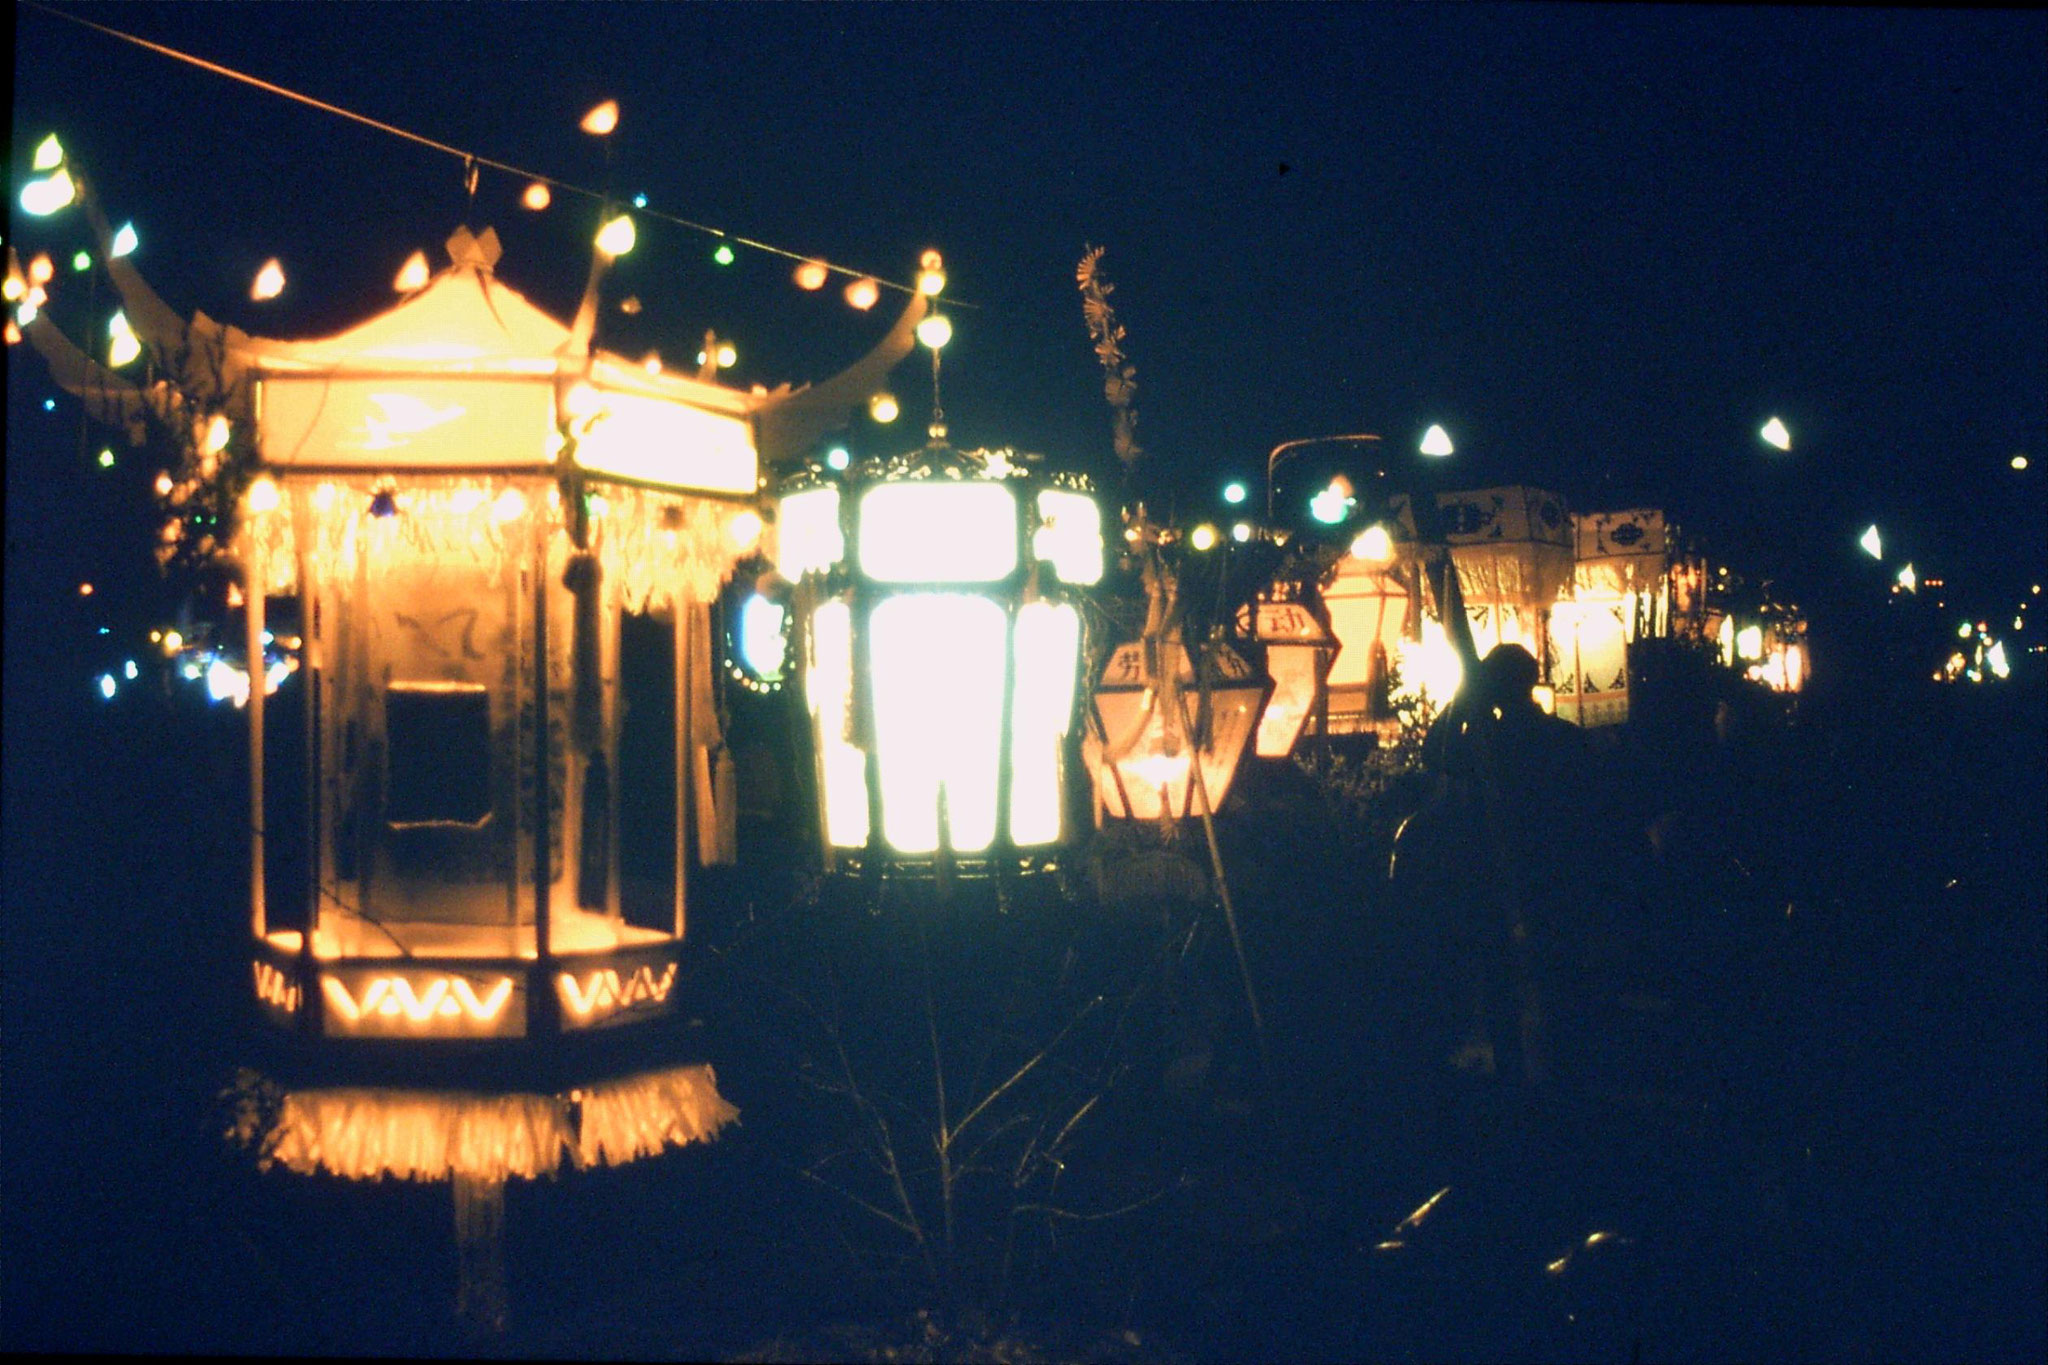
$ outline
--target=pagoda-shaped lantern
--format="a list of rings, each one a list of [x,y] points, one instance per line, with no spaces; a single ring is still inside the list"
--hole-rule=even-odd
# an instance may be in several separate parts
[[[1261,601],[1248,605],[1252,638],[1264,646],[1272,690],[1260,715],[1254,743],[1255,753],[1261,758],[1283,758],[1291,753],[1298,737],[1323,700],[1326,679],[1340,644],[1310,602],[1297,600]]]
[[[1573,523],[1561,497],[1522,485],[1437,494],[1437,518],[1458,576],[1464,608],[1477,657],[1483,658],[1498,644],[1519,643],[1541,662],[1546,658],[1551,608],[1571,587],[1575,563]]]
[[[1575,515],[1576,560],[1570,597],[1552,605],[1548,663],[1557,716],[1588,726],[1626,722],[1629,714],[1628,646],[1641,635],[1663,635],[1668,629],[1666,555],[1668,543],[1663,514],[1655,508]]]
[[[1084,481],[1040,474],[1032,461],[1003,450],[962,452],[947,444],[936,424],[931,444],[898,458],[859,462],[838,477],[828,470],[808,469],[784,484],[778,515],[779,570],[796,584],[803,686],[811,722],[821,834],[828,869],[907,872],[1027,870],[1044,865],[1070,838],[1068,779],[1081,643],[1077,590],[1098,580],[1104,570],[1100,509]]]

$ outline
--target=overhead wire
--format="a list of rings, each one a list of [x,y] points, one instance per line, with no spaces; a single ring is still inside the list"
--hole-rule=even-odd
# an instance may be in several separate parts
[[[334,115],[462,161],[472,186],[475,166],[486,167],[604,203],[608,197],[600,191],[444,142],[210,60],[31,0],[21,0],[22,6],[273,95]],[[727,242],[803,264],[813,264],[852,279],[871,279],[877,284],[903,293],[917,293],[917,286],[833,262],[810,253],[799,252],[738,233],[662,211],[636,202],[634,212]],[[948,300],[955,307],[974,307],[958,300]]]

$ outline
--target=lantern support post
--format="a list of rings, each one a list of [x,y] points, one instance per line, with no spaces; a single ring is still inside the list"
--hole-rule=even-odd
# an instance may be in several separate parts
[[[249,683],[248,715],[249,727],[251,877],[252,930],[255,940],[261,943],[267,935],[264,748],[266,670],[263,640],[267,578],[262,552],[253,547],[244,564],[245,665]]]

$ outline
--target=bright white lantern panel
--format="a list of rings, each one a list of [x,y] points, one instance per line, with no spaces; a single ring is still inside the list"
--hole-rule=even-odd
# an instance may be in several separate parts
[[[1079,617],[1073,606],[1040,601],[1023,606],[1018,613],[1015,630],[1016,680],[1012,708],[1011,840],[1020,847],[1057,842],[1062,832],[1061,738],[1066,734],[1073,709],[1079,647]]]
[[[931,853],[939,847],[941,798],[945,804],[949,846],[958,852],[978,852],[994,841],[1003,729],[1003,689],[1007,669],[1008,621],[1003,607],[983,597],[946,593],[908,593],[890,597],[872,610],[868,635],[884,838],[898,853]]]
[[[878,484],[862,495],[858,551],[863,572],[876,581],[898,583],[993,582],[1008,578],[1017,568],[1019,552],[1016,503],[1012,491],[1002,483],[975,481],[930,481]]]
[[[1095,584],[1104,572],[1101,509],[1093,497],[1069,490],[1043,489],[1037,494],[1041,524],[1033,540],[1036,558],[1050,563],[1058,577],[1066,583],[1082,586]]]
[[[795,493],[782,498],[778,514],[778,571],[793,582],[808,572],[823,572],[838,562],[844,555],[844,541],[839,519],[839,489],[827,486]]]

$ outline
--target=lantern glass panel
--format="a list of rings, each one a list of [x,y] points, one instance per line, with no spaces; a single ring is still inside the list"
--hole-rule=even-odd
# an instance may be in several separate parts
[[[778,519],[778,572],[793,581],[810,572],[827,570],[844,556],[844,541],[839,519],[840,496],[837,487],[821,487],[792,494],[782,499]]]
[[[815,717],[827,842],[836,847],[855,848],[866,845],[869,835],[869,816],[864,754],[847,740],[852,694],[853,653],[850,609],[844,600],[823,602],[812,615],[812,664],[807,681],[809,704]]]
[[[1083,493],[1061,489],[1043,489],[1037,495],[1041,523],[1034,536],[1034,553],[1039,560],[1048,562],[1061,580],[1074,585],[1091,585],[1100,580],[1104,566],[1101,510],[1095,499]]]
[[[858,551],[863,572],[876,581],[897,583],[994,582],[1008,577],[1017,568],[1019,553],[1015,497],[1006,485],[993,482],[932,481],[878,484],[861,496]]]
[[[1003,693],[1008,661],[1008,618],[1001,605],[976,595],[908,592],[877,604],[869,620],[869,654],[884,836],[893,849],[905,853],[929,853],[940,847],[940,799],[945,803],[948,846],[963,853],[984,850],[994,841],[1002,743]]]
[[[1015,683],[1012,718],[1011,840],[1020,847],[1057,842],[1062,832],[1061,738],[1068,730],[1074,699],[1079,647],[1079,617],[1073,606],[1036,601],[1019,609],[1015,630]]]
[[[1271,644],[1267,653],[1267,669],[1274,682],[1274,689],[1260,720],[1256,740],[1256,754],[1261,757],[1284,757],[1289,753],[1315,702],[1319,648],[1313,645]]]
[[[388,755],[385,820],[395,827],[430,825],[480,826],[491,814],[490,770],[491,759],[488,693],[482,685],[415,685],[393,683],[385,696]]]

